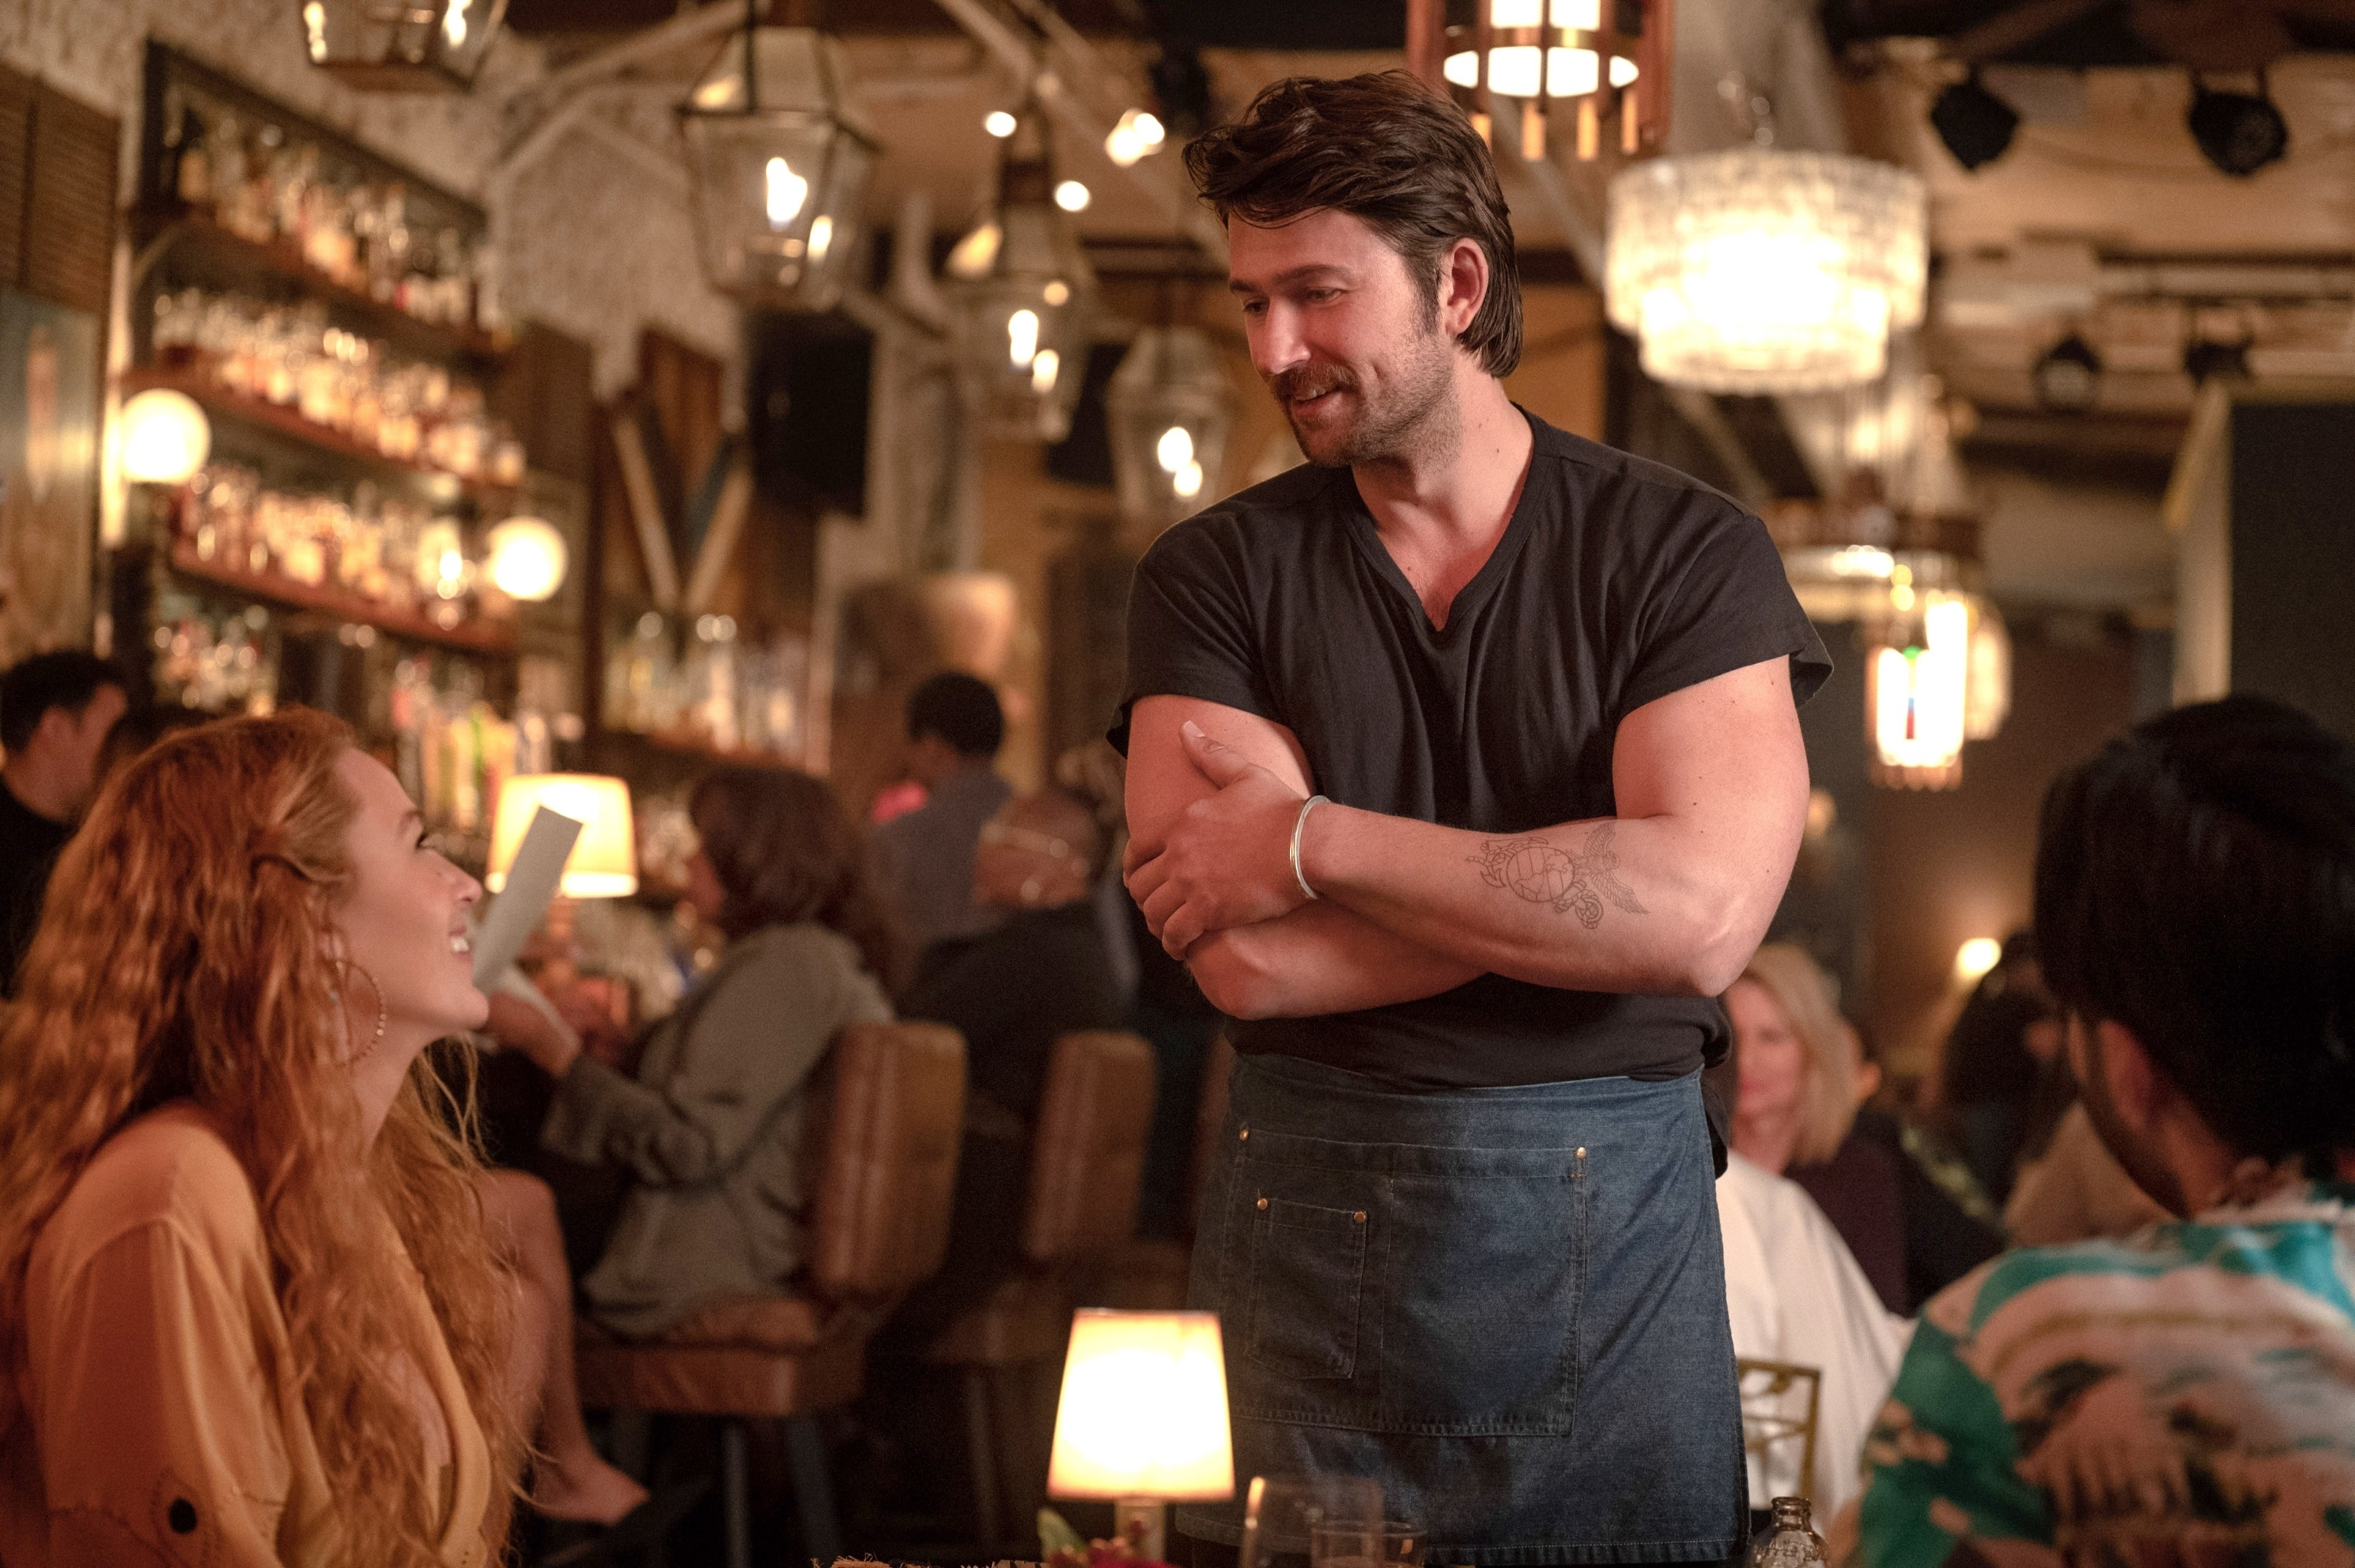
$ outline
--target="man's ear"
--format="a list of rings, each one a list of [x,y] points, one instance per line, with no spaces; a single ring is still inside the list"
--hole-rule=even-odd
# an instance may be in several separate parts
[[[2131,1031],[2115,1021],[2102,1020],[2089,1024],[2094,1035],[2094,1070],[2103,1073],[2109,1101],[2128,1129],[2138,1136],[2150,1137],[2175,1090],[2172,1083]]]
[[[1476,241],[1465,237],[1455,241],[1444,261],[1441,287],[1439,327],[1446,336],[1456,337],[1468,329],[1494,282],[1487,254]]]

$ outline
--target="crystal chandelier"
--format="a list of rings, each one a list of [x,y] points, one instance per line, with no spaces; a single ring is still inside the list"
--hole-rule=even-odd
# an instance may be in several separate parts
[[[502,22],[507,0],[304,0],[299,11],[309,63],[357,88],[379,90],[462,90],[470,86]]]
[[[977,224],[958,241],[948,260],[962,386],[986,434],[1052,441],[1063,439],[1084,376],[1096,282],[1067,215],[1058,205],[1046,125],[1034,106],[1026,106],[1006,143],[995,201]]]
[[[1111,380],[1105,395],[1116,485],[1123,514],[1163,528],[1218,499],[1217,482],[1233,416],[1233,400],[1225,372],[1207,334],[1195,326],[1156,326],[1140,332]]]
[[[1606,295],[1612,323],[1640,337],[1643,369],[1657,381],[1722,393],[1782,394],[1839,389],[1867,383],[1883,373],[1891,332],[1917,326],[1923,318],[1926,259],[1926,201],[1921,179],[1907,171],[1859,157],[1747,146],[1712,154],[1659,159],[1625,170],[1613,180],[1609,191]]]
[[[1547,123],[1556,105],[1575,106],[1576,144],[1579,157],[1590,160],[1599,154],[1601,120],[1608,108],[1619,111],[1622,150],[1633,154],[1640,146],[1640,119],[1626,96],[1643,74],[1638,54],[1645,38],[1649,5],[1611,0],[1475,0],[1473,22],[1446,27],[1443,76],[1453,86],[1486,140],[1492,130],[1490,94],[1522,100],[1521,155],[1531,162],[1547,157]]]
[[[878,148],[852,101],[839,44],[812,26],[759,26],[757,0],[747,0],[744,29],[723,48],[677,112],[693,181],[693,204],[703,263],[713,286],[750,304],[775,309],[826,310],[837,301],[858,249],[864,196]]]

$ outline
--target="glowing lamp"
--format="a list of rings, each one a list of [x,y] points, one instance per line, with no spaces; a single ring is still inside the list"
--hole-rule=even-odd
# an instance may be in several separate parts
[[[1891,591],[1898,614],[1881,631],[1867,662],[1868,711],[1874,749],[1872,773],[1876,782],[1918,789],[1950,789],[1961,783],[1961,752],[1966,735],[1971,608],[1965,596],[1932,590],[1921,593],[1902,585]]]
[[[208,420],[201,407],[183,392],[156,387],[136,394],[122,408],[122,463],[124,478],[136,482],[176,484],[185,482],[201,468],[209,451],[210,434]]]
[[[1610,319],[1640,339],[1643,367],[1657,381],[1718,393],[1783,394],[1837,390],[1870,382],[1884,373],[1891,332],[1918,326],[1923,319],[1927,252],[1925,186],[1913,173],[1866,158],[1750,146],[1706,154],[1657,159],[1614,176],[1609,190],[1605,283]]]
[[[493,584],[510,598],[526,602],[541,602],[552,597],[564,581],[569,563],[569,550],[562,534],[549,522],[535,516],[510,517],[492,528],[486,535],[487,555],[485,567]]]
[[[1958,948],[1954,965],[1955,979],[1961,985],[1974,985],[1995,969],[2002,958],[2002,944],[1997,939],[1987,937],[1976,937],[1964,941]]]
[[[1134,1544],[1133,1555],[1151,1561],[1162,1557],[1164,1505],[1168,1501],[1225,1500],[1235,1491],[1220,1330],[1216,1314],[1202,1312],[1135,1312],[1083,1308],[1075,1312],[1058,1408],[1048,1481],[1048,1493],[1056,1498],[1114,1500],[1117,1533]]]
[[[868,179],[879,148],[856,106],[839,43],[812,26],[759,26],[757,6],[748,6],[745,26],[721,48],[677,111],[692,180],[693,209],[704,268],[714,287],[750,305],[820,312],[835,304],[850,275]]]
[[[1215,347],[1199,328],[1179,325],[1140,330],[1106,388],[1106,406],[1116,487],[1124,514],[1164,527],[1219,498],[1213,486],[1221,468],[1234,411],[1231,389]]]
[[[1600,148],[1599,123],[1607,99],[1622,111],[1623,148],[1634,152],[1637,120],[1622,100],[1642,73],[1638,59],[1646,7],[1597,0],[1475,0],[1473,21],[1446,28],[1448,49],[1441,69],[1486,137],[1490,124],[1490,94],[1523,101],[1521,154],[1531,162],[1546,157],[1546,125],[1556,103],[1576,106],[1577,150],[1581,159],[1593,159]],[[1632,32],[1618,30],[1623,15],[1636,18]]]
[[[507,0],[303,0],[299,11],[306,57],[313,66],[362,90],[395,91],[463,90],[471,85],[502,23]]]
[[[638,888],[633,812],[626,783],[616,777],[553,773],[513,776],[500,788],[484,884],[492,893],[500,891],[535,810],[541,806],[584,824],[561,873],[559,894],[566,898],[607,898],[632,895]]]
[[[1073,230],[1053,172],[1046,126],[1034,106],[1026,106],[1006,143],[994,202],[953,249],[946,261],[961,386],[985,432],[1004,438],[1060,440],[1066,435],[1085,370],[1096,281]],[[1061,185],[1084,192],[1075,180]]]

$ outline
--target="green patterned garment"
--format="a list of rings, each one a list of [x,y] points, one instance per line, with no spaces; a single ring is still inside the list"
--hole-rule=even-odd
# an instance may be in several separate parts
[[[2112,1241],[2017,1251],[1990,1261],[1927,1305],[1887,1404],[1866,1446],[1860,1548],[1870,1568],[1933,1568],[1950,1563],[2014,1565],[2355,1565],[2355,1187],[2320,1184]]]

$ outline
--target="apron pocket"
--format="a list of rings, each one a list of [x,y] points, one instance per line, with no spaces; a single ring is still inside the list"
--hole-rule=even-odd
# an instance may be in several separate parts
[[[1324,1207],[1263,1195],[1254,1198],[1250,1270],[1251,1328],[1246,1354],[1255,1362],[1279,1373],[1297,1379],[1348,1379],[1354,1372],[1358,1352],[1358,1328],[1369,1231],[1365,1211]]]

